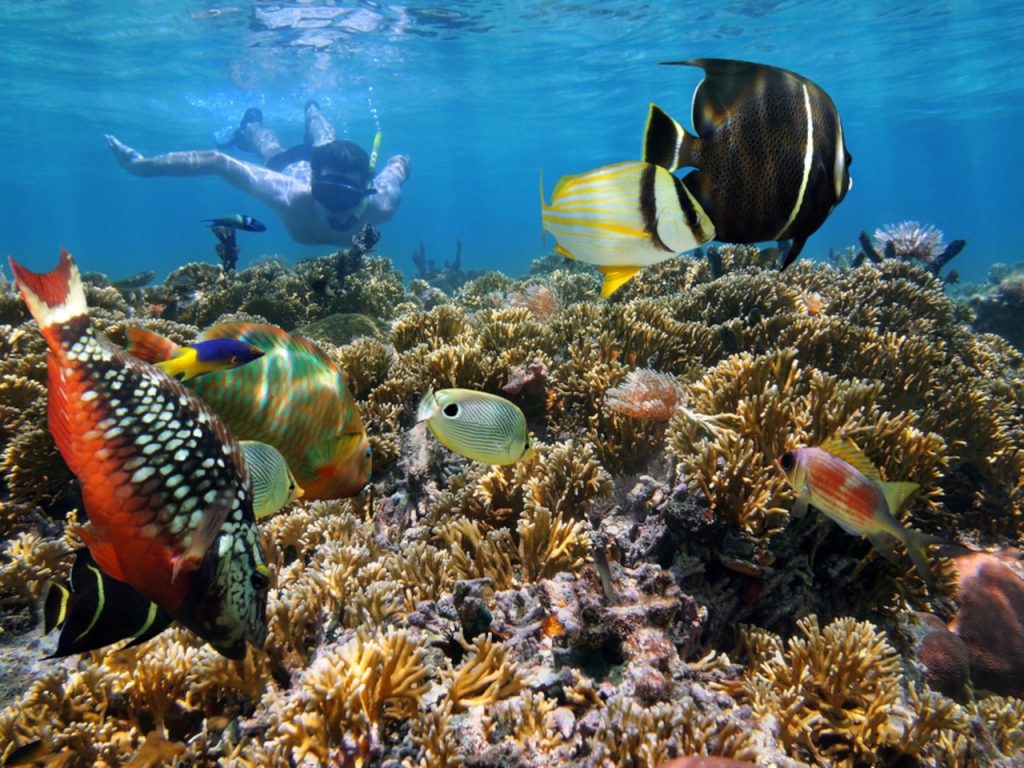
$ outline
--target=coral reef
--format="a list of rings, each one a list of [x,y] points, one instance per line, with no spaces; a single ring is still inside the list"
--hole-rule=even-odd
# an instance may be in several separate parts
[[[891,224],[875,230],[874,236],[882,248],[882,254],[878,253],[865,231],[860,236],[861,251],[852,259],[851,266],[858,266],[868,259],[875,263],[880,263],[883,258],[919,262],[933,275],[939,277],[941,270],[967,246],[965,240],[954,240],[946,246],[943,233],[932,225],[923,225],[915,221],[904,221],[897,224]],[[954,272],[950,272],[945,278],[947,282],[957,282],[959,276]]]
[[[104,650],[61,662],[43,660],[0,714],[0,762],[31,751],[53,765],[384,765],[655,766],[701,756],[705,765],[995,765],[1024,751],[1021,689],[996,686],[986,674],[1016,682],[1013,651],[982,644],[983,629],[1015,641],[1017,583],[991,567],[955,568],[948,548],[930,553],[940,589],[930,595],[907,557],[885,558],[820,515],[791,516],[794,497],[774,461],[787,450],[840,436],[863,448],[885,478],[920,484],[899,521],[982,550],[1024,542],[1024,360],[1006,341],[971,330],[971,311],[947,297],[939,280],[916,260],[886,259],[847,270],[803,261],[779,275],[776,249],[724,246],[648,268],[608,301],[598,300],[594,271],[548,257],[523,281],[493,272],[444,289],[419,281],[407,291],[388,260],[364,254],[349,272],[334,255],[288,267],[270,260],[228,277],[213,265],[189,265],[130,301],[112,288],[88,288],[97,324],[116,344],[131,321],[183,341],[227,313],[249,313],[318,336],[344,365],[373,444],[375,477],[361,497],[340,502],[301,502],[260,525],[271,574],[266,648],[229,662],[177,627],[138,648]],[[47,580],[66,573],[78,498],[46,429],[44,348],[21,307],[5,293],[0,308],[0,442],[5,464],[0,496],[0,648],[47,649],[34,612]],[[538,455],[516,465],[482,467],[442,448],[414,423],[414,403],[428,387],[470,387],[507,395],[525,410]],[[335,332],[339,313],[364,315],[357,331]]]

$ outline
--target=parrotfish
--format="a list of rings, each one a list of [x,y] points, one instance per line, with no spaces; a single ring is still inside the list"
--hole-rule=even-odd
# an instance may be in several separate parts
[[[251,345],[235,339],[213,339],[190,345],[177,347],[171,359],[156,363],[156,367],[173,377],[186,381],[208,372],[235,368],[257,359],[263,355],[263,351]]]
[[[228,322],[206,330],[197,341],[232,338],[262,350],[264,356],[234,369],[209,372],[188,382],[188,386],[215,411],[239,439],[263,441],[280,451],[307,499],[331,499],[357,495],[369,480],[372,468],[372,455],[365,428],[341,367],[307,339],[291,335],[275,326]],[[179,345],[159,335],[139,329],[128,329],[129,352],[155,364],[172,358]]]
[[[125,647],[136,645],[158,635],[173,621],[172,617],[140,592],[103,572],[90,554],[88,548],[77,549],[68,584],[51,581],[44,600],[44,630],[47,634],[57,627],[61,629],[56,650],[49,658],[60,657],[96,649],[130,638]],[[281,454],[271,446],[253,441],[241,441],[240,445],[252,480],[253,504],[256,518],[261,519],[277,513],[282,507],[302,496],[302,490],[295,483]]]
[[[241,214],[226,216],[213,219],[204,219],[202,223],[209,223],[211,227],[227,227],[233,229],[239,229],[244,231],[257,232],[266,231],[266,226],[252,216]]]
[[[542,229],[555,235],[557,243],[555,251],[566,257],[597,265],[604,277],[600,295],[607,297],[639,272],[642,267],[653,265],[711,240],[715,234],[714,224],[692,194],[667,169],[649,163],[625,162],[599,168],[583,174],[562,177],[555,185],[550,206],[545,201],[541,182]]]
[[[818,229],[852,186],[849,168],[853,158],[846,147],[839,113],[828,94],[815,83],[789,70],[753,63],[716,58],[664,63],[704,68],[705,78],[698,84],[692,100],[692,120],[698,136],[693,136],[653,103],[650,108],[643,148],[643,159],[672,171],[689,166],[696,168],[681,181],[711,218],[719,240],[736,243],[792,239],[792,243],[783,260],[783,268],[797,258],[808,237]]]
[[[47,274],[36,274],[10,259],[17,284],[48,345],[48,424],[63,458],[80,483],[88,524],[79,531],[99,569],[144,595],[227,657],[236,659],[244,657],[247,643],[262,648],[266,635],[265,610],[269,573],[253,515],[250,483],[239,444],[210,407],[172,378],[104,341],[91,325],[80,274],[69,254],[63,250],[58,266]]]
[[[515,404],[500,396],[468,389],[444,389],[437,392],[429,391],[422,396],[417,411],[417,421],[425,421],[429,429],[444,446],[468,458],[487,464],[510,464],[533,457],[534,452],[531,446],[524,414]]]
[[[891,558],[893,539],[903,544],[924,581],[932,591],[936,586],[927,562],[926,545],[943,543],[943,539],[902,526],[894,516],[919,486],[914,482],[883,482],[877,469],[864,454],[849,443],[837,440],[827,442],[819,447],[801,448],[785,453],[777,463],[798,495],[794,513],[800,515],[810,504],[835,521],[850,534],[868,538],[876,548],[886,556]]]

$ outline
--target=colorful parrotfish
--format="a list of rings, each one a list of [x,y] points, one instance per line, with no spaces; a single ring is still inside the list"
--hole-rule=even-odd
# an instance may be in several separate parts
[[[263,356],[235,369],[208,372],[187,383],[189,387],[217,413],[239,439],[260,441],[272,445],[283,454],[306,499],[328,499],[356,496],[369,480],[372,468],[372,456],[362,419],[340,367],[309,340],[293,336],[274,326],[243,323],[226,323],[209,328],[197,341],[224,338],[238,339],[263,351]],[[155,364],[171,358],[179,347],[174,342],[146,330],[128,329],[129,352]]]
[[[80,534],[101,571],[140,592],[227,657],[244,658],[247,643],[262,648],[266,635],[265,612],[269,573],[254,520],[250,482],[239,444],[210,407],[174,380],[149,365],[104,342],[91,326],[79,270],[65,250],[56,269],[39,275],[10,260],[16,282],[48,345],[49,428],[67,464],[79,480],[89,521]]]

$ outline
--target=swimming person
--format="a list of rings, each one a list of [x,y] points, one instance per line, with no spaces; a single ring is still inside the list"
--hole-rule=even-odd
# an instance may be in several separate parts
[[[236,188],[253,196],[275,210],[293,239],[298,243],[312,245],[350,245],[351,237],[367,224],[378,224],[391,218],[399,206],[402,184],[409,176],[409,158],[405,155],[392,156],[381,171],[374,176],[380,136],[378,131],[370,154],[353,142],[337,139],[333,127],[313,100],[305,108],[306,131],[303,144],[287,149],[283,149],[275,133],[264,126],[260,109],[248,109],[230,142],[219,149],[182,151],[147,157],[108,134],[106,138],[117,162],[130,173],[141,177],[217,175]],[[263,165],[242,161],[220,150],[231,146],[260,155]]]

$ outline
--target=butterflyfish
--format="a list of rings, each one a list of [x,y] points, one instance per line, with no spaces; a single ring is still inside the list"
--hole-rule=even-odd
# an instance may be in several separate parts
[[[639,162],[624,162],[599,168],[583,174],[561,177],[554,187],[550,206],[545,202],[542,181],[540,198],[543,230],[551,233],[557,240],[555,251],[566,257],[597,265],[604,276],[600,295],[607,297],[633,277],[644,267],[658,263],[711,240],[715,234],[714,225],[694,196],[666,169],[654,164]]]
[[[777,462],[797,496],[794,514],[801,515],[809,504],[835,521],[849,534],[866,537],[882,553],[891,558],[893,539],[903,544],[922,578],[932,591],[935,585],[926,554],[926,545],[942,543],[943,539],[904,527],[894,516],[919,486],[914,482],[883,482],[878,471],[866,456],[851,444],[837,440],[827,442],[821,446],[800,448],[785,453]]]
[[[852,157],[846,146],[840,116],[830,96],[811,80],[787,70],[749,62],[719,59],[700,59],[664,63],[700,67],[706,74],[696,88],[692,102],[693,136],[655,104],[651,104],[643,144],[643,159],[672,171],[693,166],[681,181],[714,222],[717,240],[734,243],[750,243],[773,240],[793,240],[783,259],[783,269],[796,259],[809,236],[816,231],[852,186],[849,170]]]
[[[425,421],[429,429],[445,447],[468,458],[483,463],[501,465],[508,465],[534,456],[524,414],[520,408],[503,397],[479,391],[458,388],[426,392],[419,401],[416,422]]]
[[[209,223],[211,228],[216,227],[226,227],[232,229],[254,232],[261,232],[266,231],[266,225],[251,216],[242,214],[237,214],[211,219],[204,219],[202,223]]]
[[[208,329],[199,336],[197,343],[213,339],[234,339],[263,351],[262,357],[235,368],[212,371],[185,383],[221,417],[231,431],[241,440],[255,440],[269,444],[282,453],[307,500],[344,498],[356,495],[369,481],[372,470],[372,453],[362,420],[341,366],[310,341],[273,326],[248,323],[224,323]],[[129,352],[153,363],[172,359],[179,347],[175,343],[155,333],[135,328],[128,328]]]
[[[254,513],[257,520],[262,520],[275,514],[287,505],[303,496],[304,492],[295,479],[283,455],[273,446],[258,441],[242,440],[241,446],[252,480]]]
[[[56,269],[38,275],[10,259],[16,282],[48,345],[48,424],[60,453],[79,481],[88,522],[79,533],[102,572],[132,587],[229,658],[243,658],[247,644],[262,648],[266,635],[266,594],[269,574],[253,515],[250,482],[238,442],[211,408],[177,381],[104,341],[91,324],[79,269],[65,250]]]
[[[259,348],[236,339],[222,338],[198,342],[194,344],[177,347],[170,359],[155,363],[156,367],[162,370],[169,375],[186,382],[197,376],[214,371],[235,368],[257,359],[264,354]]]

